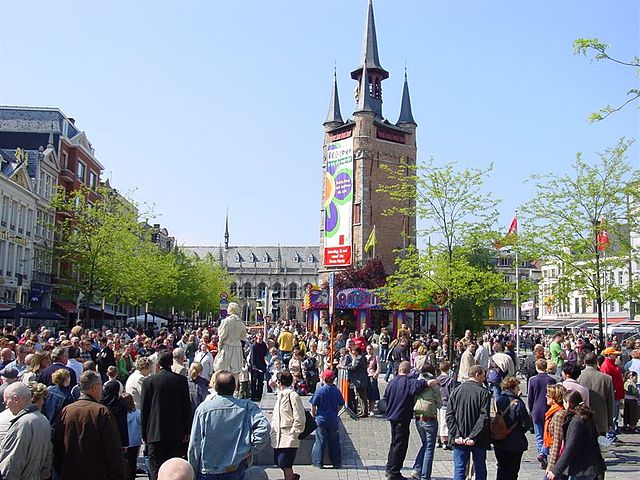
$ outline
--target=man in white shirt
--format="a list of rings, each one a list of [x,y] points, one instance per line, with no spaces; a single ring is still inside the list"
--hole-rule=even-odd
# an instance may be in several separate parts
[[[79,349],[75,347],[69,347],[68,350],[69,357],[66,366],[73,369],[76,375],[78,379],[83,372],[83,364],[77,359],[79,356]]]
[[[484,340],[480,337],[477,341],[477,345],[478,345],[476,350],[475,357],[476,364],[481,366],[485,370],[487,370],[489,365],[489,353],[488,349],[484,345]]]
[[[509,355],[503,353],[503,347],[499,342],[495,342],[493,348],[495,353],[492,357],[493,362],[501,369],[504,374],[505,378],[509,376],[515,376],[515,366],[513,361]]]

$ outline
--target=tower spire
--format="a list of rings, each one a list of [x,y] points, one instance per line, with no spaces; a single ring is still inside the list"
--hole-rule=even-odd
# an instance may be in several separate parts
[[[340,109],[339,100],[337,81],[337,74],[334,66],[334,81],[332,89],[330,98],[328,114],[326,119],[323,125],[328,129],[336,128],[344,123],[342,118]]]
[[[227,250],[229,246],[229,236],[228,217],[228,207],[226,212],[225,219],[225,231],[224,236],[225,246],[225,250]]]
[[[405,68],[405,74],[403,91],[401,103],[401,108],[399,118],[395,125],[399,125],[408,124],[417,125],[413,117],[412,112],[408,83],[406,67]]]
[[[382,109],[382,87],[381,82],[385,79],[389,77],[389,73],[380,65],[372,0],[369,0],[363,40],[360,64],[357,69],[351,72],[351,77],[360,83],[360,90],[365,91],[362,87],[363,79],[366,83],[370,98],[368,99],[371,109],[379,120],[383,120]]]
[[[351,73],[352,78],[359,80],[362,69],[366,66],[370,74],[374,72],[380,73],[383,79],[389,78],[389,73],[382,67],[380,63],[377,43],[377,39],[373,6],[372,0],[368,0],[368,6],[361,52],[361,59],[359,67]]]

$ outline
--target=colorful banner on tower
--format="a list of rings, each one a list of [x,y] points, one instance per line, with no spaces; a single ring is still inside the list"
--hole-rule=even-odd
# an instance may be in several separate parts
[[[323,202],[324,212],[324,267],[338,267],[351,265],[352,237],[353,168],[353,141],[351,137],[343,140],[332,142],[327,146],[327,166],[324,177],[324,198]]]

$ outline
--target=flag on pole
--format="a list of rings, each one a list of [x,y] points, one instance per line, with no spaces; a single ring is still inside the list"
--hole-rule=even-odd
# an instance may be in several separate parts
[[[599,230],[597,236],[597,247],[599,251],[605,251],[610,244],[610,240],[606,226],[604,217],[601,217],[599,223]]]
[[[375,247],[377,243],[376,236],[376,229],[375,225],[374,225],[372,230],[366,243],[364,247],[365,252],[370,253],[373,251],[375,251]]]
[[[511,223],[508,231],[506,236],[507,238],[511,235],[513,235],[517,236],[518,224],[517,220],[517,216],[514,216],[514,217]]]

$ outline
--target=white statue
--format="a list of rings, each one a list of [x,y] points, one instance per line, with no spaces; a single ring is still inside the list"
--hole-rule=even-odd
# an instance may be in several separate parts
[[[214,371],[227,370],[236,375],[240,373],[245,363],[242,344],[242,340],[246,340],[247,336],[246,328],[240,317],[241,310],[239,305],[234,302],[230,302],[227,309],[229,315],[222,321],[218,330],[219,339],[218,348],[218,352],[214,361]]]

